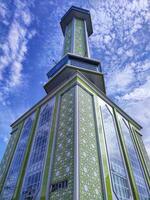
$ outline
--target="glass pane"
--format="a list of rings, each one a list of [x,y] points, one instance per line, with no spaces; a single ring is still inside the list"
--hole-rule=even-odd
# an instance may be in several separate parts
[[[147,185],[145,181],[143,173],[141,167],[140,163],[136,150],[134,146],[130,132],[130,131],[127,125],[123,119],[120,120],[120,121],[123,134],[125,141],[126,146],[128,153],[129,158],[133,172],[135,179],[139,194],[140,198],[140,200],[149,200],[150,198],[150,196],[148,192]]]
[[[9,169],[8,174],[6,180],[4,184],[4,187],[2,191],[1,198],[4,199],[11,200],[15,190],[17,182],[24,158],[26,150],[26,149],[28,142],[29,136],[31,132],[32,127],[34,118],[34,114],[25,120],[24,126],[22,130],[21,136],[19,140],[18,145],[16,149],[12,163]]]
[[[113,117],[111,113],[106,105],[104,105],[101,107],[103,120],[104,128],[105,135],[107,148],[109,160],[110,169],[112,181],[113,190],[115,194],[118,198],[120,200],[124,200],[131,199],[131,193],[128,181],[127,175],[124,164],[120,149],[118,140],[115,129]]]
[[[50,133],[51,124],[52,120],[54,103],[54,98],[47,103],[47,104],[42,106],[41,109],[37,126],[35,133],[35,135],[32,146],[30,157],[28,163],[27,168],[24,179],[23,186],[21,194],[21,200],[26,199],[39,199],[39,192],[41,187],[42,177],[42,173],[44,168],[45,158],[47,148],[48,140]]]
[[[138,140],[140,144],[140,147],[142,151],[144,158],[146,162],[147,168],[149,172],[150,175],[150,161],[149,157],[145,148],[145,146],[142,139],[142,136],[141,136],[137,133]]]
[[[0,163],[0,184],[3,180],[3,179],[5,176],[7,172],[7,168],[9,167],[9,161],[11,160],[13,153],[13,152],[15,148],[14,148],[15,146],[20,133],[20,128],[21,128],[20,124],[18,125],[16,125],[18,126],[12,129],[13,133],[10,137],[9,142],[8,142],[6,150],[2,159]]]

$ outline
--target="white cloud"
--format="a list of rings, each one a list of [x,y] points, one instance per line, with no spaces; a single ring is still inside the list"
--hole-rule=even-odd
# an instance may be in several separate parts
[[[148,0],[143,0],[145,1],[141,0],[137,0],[139,1],[135,0],[131,2],[128,2],[128,6],[132,11],[135,10],[138,12],[139,11],[143,10],[148,9],[149,5]]]
[[[1,95],[4,101],[6,95],[13,90],[12,89],[12,88],[20,86],[22,82],[22,76],[23,76],[22,72],[23,66],[22,64],[25,58],[28,49],[27,48],[27,44],[30,39],[36,34],[36,31],[34,30],[29,31],[28,28],[29,27],[31,23],[33,18],[28,7],[28,4],[19,0],[15,0],[14,2],[16,7],[14,14],[14,16],[9,29],[8,36],[5,42],[1,45],[2,55],[0,58],[0,80],[4,81],[3,87],[0,88],[1,90]],[[7,81],[4,76],[4,72],[6,72],[7,70]]]
[[[22,10],[21,16],[22,14],[22,18],[26,26],[30,25],[30,24],[32,20],[31,14],[29,10],[27,9],[23,11]]]
[[[3,19],[6,15],[6,11],[7,13],[6,8],[5,3],[4,5],[1,1],[0,6],[0,19]]]
[[[9,140],[10,136],[9,135],[5,135],[3,139],[4,143],[6,143],[7,144]]]
[[[148,59],[144,60],[143,62],[139,62],[135,64],[135,66],[138,70],[142,71],[146,71],[150,69],[150,60]]]
[[[150,158],[150,137],[149,133],[150,129],[150,97],[148,98],[144,98],[139,101],[137,101],[133,99],[128,100],[124,101],[124,99],[120,98],[119,102],[127,113],[134,119],[142,125],[143,129],[142,128],[141,132],[143,135],[143,139],[146,146],[147,151]]]
[[[147,22],[149,19],[148,14],[149,16],[149,5],[147,0],[145,1],[141,0],[139,1],[133,0],[132,2],[130,1],[125,1],[119,0],[116,5],[116,1],[105,1],[105,4],[104,2],[94,1],[90,2],[90,7],[92,4],[91,12],[94,29],[94,33],[91,37],[91,41],[94,48],[99,48],[103,47],[103,43],[108,45],[108,40],[103,39],[104,34],[105,35],[109,35],[111,38],[119,40],[121,42],[129,48],[128,46],[132,46],[132,42],[136,44],[139,42],[136,38],[134,34],[135,33],[139,30],[142,30],[143,26],[143,23]],[[114,48],[114,44],[112,45],[110,41],[110,49]],[[130,43],[126,41],[126,40],[130,39]],[[116,51],[116,49],[113,50]]]
[[[133,49],[130,49],[126,51],[126,53],[128,57],[133,57],[134,53]]]
[[[136,88],[131,92],[129,94],[125,94],[122,98],[122,99],[127,100],[140,100],[150,98],[150,76],[149,76],[147,81],[143,85],[138,87],[139,88]]]
[[[28,34],[28,39],[30,39],[34,37],[37,33],[35,29],[31,30]]]
[[[11,73],[12,73],[11,78],[9,83],[10,87],[16,86],[16,85],[20,84],[21,80],[21,76],[22,66],[20,62],[15,61],[12,66]]]
[[[109,35],[104,35],[104,39],[105,43],[109,43],[112,39],[113,38]]]
[[[107,88],[107,92],[110,94],[114,94],[118,92],[125,92],[128,88],[128,87],[134,80],[135,79],[134,74],[133,68],[129,65],[128,65],[123,69],[117,70],[109,74],[107,78],[108,82]]]

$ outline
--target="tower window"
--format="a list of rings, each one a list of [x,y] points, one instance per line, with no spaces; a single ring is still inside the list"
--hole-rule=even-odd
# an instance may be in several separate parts
[[[68,181],[67,180],[63,180],[65,181],[58,182],[54,184],[51,184],[50,188],[50,192],[53,192],[58,190],[65,189],[68,187]]]

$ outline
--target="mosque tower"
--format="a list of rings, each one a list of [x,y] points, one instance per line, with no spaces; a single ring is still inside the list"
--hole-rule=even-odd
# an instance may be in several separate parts
[[[104,77],[101,68],[100,62],[90,57],[90,52],[88,42],[88,38],[93,32],[91,17],[89,11],[78,7],[72,6],[62,18],[60,23],[64,37],[63,55],[60,61],[47,73],[48,81],[44,86],[47,95],[20,117],[11,125],[12,129],[11,136],[4,155],[0,165],[0,200],[64,200],[150,200],[150,162],[142,140],[142,136],[140,132],[142,127],[134,120],[107,97],[105,88]]]

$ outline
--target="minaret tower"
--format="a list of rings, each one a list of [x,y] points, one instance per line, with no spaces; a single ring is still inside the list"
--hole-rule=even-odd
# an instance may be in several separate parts
[[[100,175],[99,160],[96,135],[96,130],[94,118],[93,101],[92,96],[76,85],[76,86],[70,88],[67,92],[63,94],[60,100],[60,106],[57,131],[53,159],[53,164],[51,170],[49,179],[50,181],[50,199],[76,199],[74,200],[83,199],[102,199],[102,189]],[[94,59],[91,59],[89,49],[88,38],[92,33],[93,31],[90,13],[88,10],[72,6],[62,18],[60,23],[64,37],[63,57],[48,73],[49,80],[44,87],[48,94],[52,92],[55,88],[64,83],[72,76],[77,80],[80,76],[83,77],[95,87],[105,94],[105,88],[103,75],[101,69],[100,62]],[[59,189],[63,184],[64,190]]]
[[[72,7],[63,17],[61,20],[61,25],[63,33],[65,38],[64,43],[63,55],[67,54],[65,53],[70,53],[85,57],[90,57],[89,47],[88,42],[88,36],[90,36],[93,32],[90,14],[89,11],[82,9],[82,10],[76,7]]]
[[[107,97],[105,89],[104,78],[101,68],[100,62],[90,57],[88,38],[93,32],[90,12],[84,9],[72,6],[62,18],[60,23],[64,37],[64,41],[63,54],[61,60],[47,73],[48,81],[44,86],[47,95],[13,123],[10,140],[0,166],[0,199],[3,200],[150,200],[150,162],[142,140],[142,136],[140,132],[141,126]]]
[[[89,49],[88,38],[93,32],[92,24],[91,20],[90,11],[73,6],[72,6],[62,18],[60,23],[64,37],[63,58],[47,73],[49,80],[48,82],[44,87],[47,93],[51,92],[59,83],[62,84],[62,82],[72,74],[76,72],[80,72],[88,79],[98,88],[104,93],[105,93],[105,86],[104,81],[103,74],[101,70],[101,66],[99,61],[90,58],[90,53]],[[54,81],[51,80],[54,79]],[[53,78],[56,77],[55,79]]]

